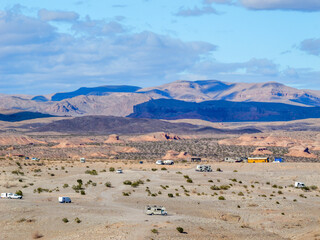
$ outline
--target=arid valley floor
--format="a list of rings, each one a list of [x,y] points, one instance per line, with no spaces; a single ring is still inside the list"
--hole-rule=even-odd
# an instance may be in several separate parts
[[[84,136],[56,133],[46,133],[10,132],[4,126],[5,132],[0,135],[1,148],[0,173],[0,192],[15,192],[20,189],[23,193],[23,200],[0,199],[0,239],[138,239],[276,239],[320,239],[320,191],[319,132],[301,131],[266,131],[258,134],[234,135],[179,136],[171,134],[158,133],[140,136]],[[222,157],[253,154],[257,147],[263,147],[261,154],[285,157],[286,163],[224,163]],[[149,216],[144,213],[145,205],[165,205],[169,216]],[[203,173],[194,171],[197,163],[191,163],[188,158],[195,155],[201,157],[204,164],[211,164],[213,172]],[[176,164],[168,166],[155,165],[155,160],[160,158],[174,159]],[[72,204],[62,204],[58,202],[58,196],[69,196],[72,200]],[[310,190],[297,189],[293,187],[295,181],[304,182]],[[78,162],[81,156],[88,158],[85,163]],[[118,174],[112,170],[122,168],[124,173]],[[185,232],[179,233],[176,227],[182,227]],[[30,157],[40,157],[41,161],[34,161]],[[125,185],[126,180],[130,180],[133,184]],[[232,128],[232,124],[222,127]]]

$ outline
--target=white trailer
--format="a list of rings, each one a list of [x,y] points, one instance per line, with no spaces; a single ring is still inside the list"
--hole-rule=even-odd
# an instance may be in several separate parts
[[[172,160],[166,160],[162,162],[165,164],[163,165],[173,165],[174,163],[174,161]]]
[[[212,172],[212,170],[211,165],[197,165],[195,170],[201,172]]]
[[[161,160],[157,160],[156,163],[158,165],[164,165],[164,162]]]
[[[1,193],[1,198],[8,198],[8,195],[11,193]]]
[[[167,215],[167,213],[166,209],[162,206],[146,206],[145,214],[146,213],[148,215]]]

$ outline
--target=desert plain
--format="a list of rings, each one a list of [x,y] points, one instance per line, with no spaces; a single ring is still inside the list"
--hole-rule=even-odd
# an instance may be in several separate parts
[[[46,132],[29,132],[21,129],[13,131],[7,125],[0,137],[1,148],[0,173],[0,192],[11,192],[22,191],[23,199],[0,199],[0,239],[170,239],[307,239],[320,240],[320,190],[319,133],[315,131],[283,131],[284,124],[277,130],[270,130],[273,126],[267,128],[263,124],[259,127],[264,130],[260,133],[250,134],[233,134],[179,135],[172,133],[159,133],[127,135],[86,135]],[[228,163],[223,161],[224,157],[251,156],[269,156],[271,160],[278,155],[285,159],[285,163]],[[146,215],[145,210],[146,205],[160,205],[166,207],[168,216]],[[202,157],[202,164],[211,165],[213,172],[195,172],[197,163],[190,162],[190,156]],[[157,159],[175,159],[175,165],[155,165]],[[58,196],[66,196],[72,198],[72,203],[58,203]],[[302,189],[294,187],[295,181],[304,182],[308,188]],[[220,129],[232,129],[234,124],[224,124]],[[116,174],[116,169],[123,169],[123,174]],[[78,161],[82,157],[86,158],[85,164]],[[35,162],[32,157],[41,158]],[[177,231],[180,226],[181,232]]]

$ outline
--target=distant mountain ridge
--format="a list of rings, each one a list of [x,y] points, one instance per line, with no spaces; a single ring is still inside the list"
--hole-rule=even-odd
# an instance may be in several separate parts
[[[40,118],[43,118],[54,117],[53,115],[45,114],[40,113],[36,112],[20,111],[16,111],[18,112],[8,113],[0,113],[0,121],[15,122],[34,119]]]
[[[0,94],[0,108],[13,109],[19,109],[24,111],[41,112],[41,113],[62,116],[66,115],[71,116],[98,115],[115,116],[126,116],[132,114],[134,106],[147,102],[151,100],[164,99],[179,100],[189,102],[200,102],[216,100],[221,100],[237,102],[264,102],[283,103],[292,105],[313,107],[320,106],[320,91],[295,89],[276,82],[258,83],[231,83],[214,80],[205,80],[203,81],[178,81],[154,87],[144,88],[133,86],[122,85],[112,86],[103,86],[91,88],[80,88],[76,91],[60,93],[46,96],[39,95],[33,96],[18,96]]]
[[[60,101],[66,99],[71,98],[82,95],[89,96],[87,95],[92,95],[99,96],[107,94],[107,93],[122,92],[130,93],[135,92],[140,89],[142,89],[140,87],[124,85],[115,85],[111,86],[103,86],[90,88],[84,87],[80,88],[77,90],[72,92],[58,93],[54,94],[51,98],[52,101]]]
[[[213,101],[206,101],[198,103],[169,99],[160,99],[156,100],[153,100],[134,106],[134,112],[127,117],[138,118],[163,119],[171,120],[182,119],[199,119],[214,122],[232,122],[255,121],[287,121],[311,118],[320,118],[320,107],[305,107],[279,103],[244,102],[233,102],[221,100]]]

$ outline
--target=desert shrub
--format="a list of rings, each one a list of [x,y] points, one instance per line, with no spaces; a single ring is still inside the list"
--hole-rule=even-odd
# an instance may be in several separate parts
[[[76,217],[74,221],[77,223],[81,223],[81,221],[77,216],[77,219]]]
[[[181,174],[183,173],[179,171],[177,172],[175,173],[177,174]]]
[[[181,227],[177,227],[176,229],[179,233],[183,233],[184,231],[185,230]]]
[[[24,175],[24,172],[22,172],[18,170],[14,170],[13,172],[12,170],[12,174],[20,175]]]
[[[15,192],[17,193],[15,194],[23,196],[23,192],[20,190],[19,190]]]
[[[81,195],[86,195],[85,191],[83,190],[80,191]]]
[[[152,229],[151,232],[155,234],[158,234],[159,233],[157,229]]]
[[[64,218],[61,220],[65,223],[68,223],[70,221],[66,218]]]
[[[126,180],[122,183],[125,185],[132,185],[132,182],[130,180]]]
[[[220,190],[220,187],[219,187],[215,185],[213,186],[211,186],[210,189],[213,190]]]
[[[227,190],[231,187],[228,185],[221,185],[220,188],[222,190]]]
[[[237,179],[233,178],[235,179],[229,179],[233,182],[237,182]]]
[[[317,190],[319,188],[317,186],[313,185],[309,187],[311,188],[309,189],[313,190]]]
[[[151,180],[150,179],[146,179],[146,182],[150,182]]]
[[[212,183],[214,181],[212,180],[208,180],[208,182]]]
[[[235,172],[239,172],[236,170],[232,171]]]
[[[111,182],[107,182],[106,181],[105,186],[110,188],[112,186]]]
[[[216,171],[221,172],[222,172],[221,168],[217,168]]]
[[[150,170],[154,171],[157,171],[157,168],[153,168]]]
[[[188,178],[186,181],[189,183],[193,183],[192,179]]]
[[[110,172],[114,172],[115,170],[115,168],[114,167],[110,167],[109,170]]]
[[[279,190],[278,193],[279,194],[283,194],[283,192]]]
[[[189,176],[188,175],[184,175],[184,178],[189,179]]]
[[[163,171],[167,170],[167,168],[163,167],[160,169]]]
[[[63,187],[64,188],[68,188],[70,186],[68,184],[64,184]]]
[[[171,198],[175,197],[174,196],[172,193],[168,193],[168,197]]]
[[[244,196],[243,192],[239,192],[238,195],[239,196]]]
[[[87,174],[94,175],[98,175],[98,172],[97,171],[93,169],[94,170],[86,170],[85,173]]]
[[[224,196],[220,196],[219,195],[218,200],[225,200],[225,197]]]
[[[123,196],[130,196],[131,192],[122,192]]]
[[[273,187],[271,188],[277,188],[279,187],[275,184],[271,186]]]

